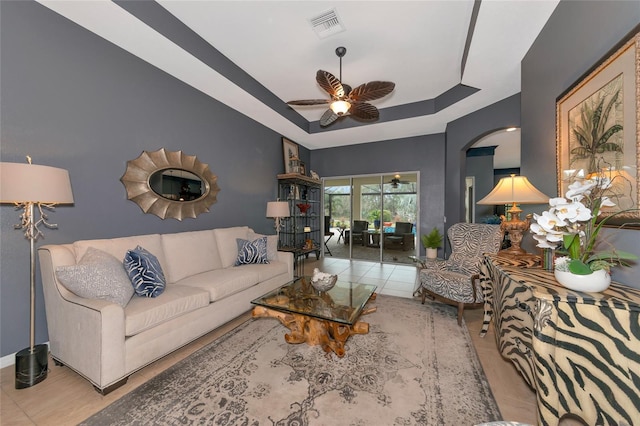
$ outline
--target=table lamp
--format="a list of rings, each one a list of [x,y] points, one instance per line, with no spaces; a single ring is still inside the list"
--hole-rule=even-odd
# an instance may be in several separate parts
[[[527,255],[526,251],[520,247],[524,232],[528,231],[532,215],[528,214],[524,220],[520,220],[520,214],[523,211],[516,205],[521,204],[545,204],[549,202],[549,197],[542,193],[531,184],[526,177],[513,174],[508,177],[502,178],[488,195],[476,203],[483,205],[501,205],[510,204],[512,205],[508,212],[511,215],[509,220],[502,216],[500,225],[503,232],[508,232],[511,243],[511,247],[500,251],[498,254],[504,256],[515,257]]]
[[[35,345],[35,302],[36,262],[35,241],[43,235],[38,226],[43,225],[49,228],[57,228],[56,224],[47,223],[47,215],[43,213],[43,208],[53,209],[56,204],[70,204],[74,203],[68,171],[63,169],[31,164],[31,158],[27,156],[28,164],[0,162],[0,203],[11,203],[23,211],[20,217],[21,223],[14,226],[18,229],[24,229],[24,234],[30,243],[30,346],[16,353],[15,364],[16,373],[15,388],[21,389],[30,387],[42,381],[47,377],[48,365],[48,348],[46,344]],[[36,205],[40,216],[38,220],[35,216],[35,209]]]
[[[290,217],[289,207],[289,203],[285,201],[273,201],[267,203],[266,217],[274,218],[274,228],[275,226],[278,242],[278,246],[281,247],[280,241],[279,234],[283,223],[281,219],[286,217]]]

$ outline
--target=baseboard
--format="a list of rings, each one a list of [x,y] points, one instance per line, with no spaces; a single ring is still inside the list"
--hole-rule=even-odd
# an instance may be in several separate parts
[[[15,357],[16,353],[13,353],[0,358],[0,369],[3,368],[10,366],[15,364]],[[49,345],[49,342],[44,342],[44,344]]]

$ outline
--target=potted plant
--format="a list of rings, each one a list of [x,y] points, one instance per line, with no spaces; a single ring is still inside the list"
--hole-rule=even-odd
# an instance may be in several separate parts
[[[382,221],[390,221],[391,219],[391,212],[387,210],[382,211],[379,209],[377,209],[370,212],[368,217],[370,221],[374,222],[374,227],[376,230],[379,229]]]
[[[423,234],[421,237],[421,241],[426,250],[426,255],[428,259],[433,259],[437,258],[437,250],[442,244],[443,240],[443,236],[435,226],[428,235]]]
[[[535,223],[531,224],[530,231],[538,242],[537,246],[546,249],[556,249],[565,255],[554,260],[554,274],[557,281],[564,286],[574,290],[597,292],[606,290],[610,283],[610,269],[617,265],[628,266],[627,261],[638,259],[635,254],[616,249],[611,242],[604,241],[600,244],[596,244],[599,233],[608,220],[620,213],[634,209],[623,210],[606,217],[597,222],[602,208],[612,207],[616,204],[604,194],[612,185],[612,179],[603,174],[593,174],[586,178],[575,176],[564,197],[551,198],[549,201],[550,209],[540,215],[534,214]]]

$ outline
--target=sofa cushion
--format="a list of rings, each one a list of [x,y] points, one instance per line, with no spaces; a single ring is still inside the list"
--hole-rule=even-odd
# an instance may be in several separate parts
[[[164,268],[165,263],[165,259],[162,246],[161,237],[159,234],[143,235],[109,239],[83,240],[74,242],[73,245],[76,255],[76,261],[79,261],[90,246],[106,252],[114,256],[122,262],[128,250],[139,245],[155,255]]]
[[[238,254],[234,265],[237,266],[248,264],[268,264],[267,255],[267,237],[262,237],[252,241],[238,238],[237,241]]]
[[[209,295],[207,292],[197,288],[177,285],[172,285],[167,287],[161,296],[154,298],[148,298],[134,297],[125,308],[125,336],[132,336],[184,314],[209,305]]]
[[[233,266],[237,257],[237,247],[236,238],[247,239],[249,230],[247,226],[241,227],[221,228],[213,230],[215,235],[221,260],[222,260],[222,267],[227,268]]]
[[[101,299],[113,302],[125,307],[133,295],[134,290],[120,260],[110,254],[92,247],[89,247],[80,261],[77,265],[61,266],[56,268],[56,275],[65,288],[78,296],[89,299]]]
[[[168,282],[173,283],[186,277],[214,269],[218,269],[222,267],[222,263],[213,230],[185,232],[171,234],[165,234],[161,236],[164,254],[166,259],[164,271]]]
[[[266,235],[255,233],[253,230],[249,229],[248,235],[247,239],[252,241],[258,238],[267,237],[267,260],[271,262],[277,260],[278,246],[278,235]]]
[[[179,285],[199,288],[209,292],[209,298],[210,302],[215,302],[233,294],[237,293],[259,283],[259,274],[254,267],[267,268],[272,265],[247,265],[240,268],[232,267],[209,271],[196,275],[188,277],[178,282]]]
[[[258,282],[261,283],[279,275],[283,274],[287,274],[288,270],[286,262],[275,261],[268,264],[258,264],[244,265],[235,269],[250,272],[255,272],[258,276]]]
[[[157,258],[151,253],[142,247],[138,246],[134,249],[128,250],[123,263],[133,286],[136,295],[144,297],[157,297],[164,291],[166,284],[166,280],[163,271]]]

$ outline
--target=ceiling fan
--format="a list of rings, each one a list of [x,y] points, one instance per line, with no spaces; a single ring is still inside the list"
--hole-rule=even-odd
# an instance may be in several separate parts
[[[391,180],[389,183],[391,184],[392,188],[398,188],[398,185],[402,183],[403,184],[407,184],[411,182],[407,181],[400,180],[401,176],[400,174],[396,174]]]
[[[287,104],[291,105],[308,106],[312,105],[329,104],[329,108],[322,116],[320,120],[320,126],[325,127],[332,123],[342,116],[350,115],[355,118],[364,121],[376,121],[379,117],[379,112],[377,108],[367,102],[381,98],[391,93],[394,89],[396,83],[384,81],[373,81],[361,85],[353,89],[348,85],[341,83],[342,77],[342,58],[346,53],[346,47],[338,47],[335,52],[340,59],[340,80],[325,70],[318,70],[316,76],[317,83],[330,95],[331,99],[313,99],[288,101]]]

